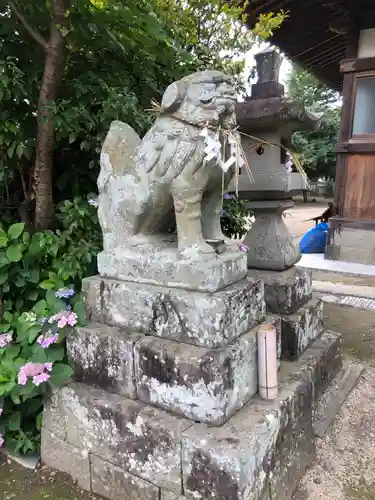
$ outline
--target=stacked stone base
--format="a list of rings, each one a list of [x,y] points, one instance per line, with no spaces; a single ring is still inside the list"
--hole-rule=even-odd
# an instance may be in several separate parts
[[[297,483],[314,456],[312,421],[314,403],[341,368],[340,336],[323,330],[323,304],[311,291],[311,274],[302,270],[291,269],[282,273],[254,271],[247,278],[214,293],[183,290],[100,278],[91,278],[83,283],[89,324],[73,333],[67,340],[69,358],[75,372],[75,382],[54,394],[45,409],[42,436],[42,458],[45,464],[68,473],[85,489],[111,500],[172,500],[176,499],[260,500],[289,499]],[[263,402],[257,395],[257,326],[265,321],[272,322],[277,329],[280,388],[279,396],[275,402]]]
[[[312,412],[315,401],[341,368],[340,336],[326,331],[296,362],[281,362],[279,398],[274,402],[266,402],[255,397],[221,427],[214,427],[175,416],[162,410],[85,384],[73,383],[54,394],[45,411],[42,434],[42,459],[45,464],[71,475],[82,488],[112,500],[170,500],[185,499],[254,500],[289,499],[298,481],[313,458],[315,450],[312,422]]]

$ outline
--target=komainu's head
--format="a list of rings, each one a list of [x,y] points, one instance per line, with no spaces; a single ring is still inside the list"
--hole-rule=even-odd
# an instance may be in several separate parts
[[[235,93],[230,77],[219,71],[208,70],[192,74],[170,85],[164,93],[162,101],[162,111],[163,115],[171,115],[186,122],[198,125],[203,125],[207,123],[210,125],[221,125],[225,127],[233,127],[236,123],[235,109],[236,99]]]

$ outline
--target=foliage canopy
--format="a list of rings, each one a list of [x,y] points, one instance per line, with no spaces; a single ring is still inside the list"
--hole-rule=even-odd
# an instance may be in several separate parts
[[[319,128],[314,131],[308,131],[298,132],[293,135],[293,149],[300,155],[300,160],[310,179],[317,179],[323,177],[330,179],[335,178],[336,162],[336,158],[335,149],[338,139],[339,126],[341,109],[339,105],[340,96],[337,92],[329,88],[320,82],[310,73],[295,66],[294,65],[288,77],[287,83],[288,95],[292,98],[302,100],[307,108],[321,115],[321,122]]]

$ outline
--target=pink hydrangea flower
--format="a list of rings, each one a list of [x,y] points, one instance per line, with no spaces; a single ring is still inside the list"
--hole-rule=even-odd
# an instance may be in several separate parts
[[[57,325],[59,328],[63,328],[68,325],[71,326],[75,326],[77,323],[77,314],[73,312],[69,311],[63,311],[54,315],[49,318],[49,323],[53,323],[53,322],[57,321]]]
[[[50,376],[45,372],[50,372],[52,369],[52,363],[28,363],[23,366],[20,369],[18,377],[18,385],[26,385],[29,378],[33,378],[33,383],[37,386],[44,382],[48,380]]]
[[[3,412],[3,408],[0,408],[0,416],[1,416]]]
[[[77,323],[78,318],[76,313],[73,312],[72,311],[68,317],[67,321],[70,326],[74,327]]]
[[[12,340],[12,336],[11,334],[7,334],[3,333],[5,334],[0,334],[0,348],[5,348]]]
[[[33,378],[33,382],[35,386],[38,386],[43,383],[47,381],[50,377],[50,376],[48,373],[44,372],[39,375],[34,376]]]

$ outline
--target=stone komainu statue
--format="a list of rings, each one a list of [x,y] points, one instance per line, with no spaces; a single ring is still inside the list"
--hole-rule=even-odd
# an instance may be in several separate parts
[[[207,158],[207,137],[214,140],[220,127],[227,130],[236,126],[235,108],[236,96],[229,77],[218,71],[203,71],[191,75],[170,85],[165,92],[161,104],[161,111],[152,127],[141,141],[132,128],[121,122],[113,122],[103,145],[101,156],[101,171],[98,179],[99,195],[99,218],[103,233],[105,251],[116,248],[150,244],[157,245],[168,233],[175,220],[177,228],[178,248],[184,258],[199,258],[203,254],[211,254],[216,251],[207,241],[223,241],[220,220],[222,205],[222,193],[235,174],[233,165],[223,174],[218,154],[211,159]],[[223,131],[220,138],[223,143]]]

